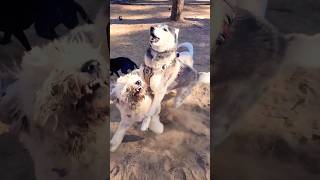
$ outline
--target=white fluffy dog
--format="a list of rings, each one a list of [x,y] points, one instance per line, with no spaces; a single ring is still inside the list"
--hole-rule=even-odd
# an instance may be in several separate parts
[[[110,149],[113,153],[120,145],[127,130],[136,122],[141,122],[149,110],[150,106],[152,102],[152,95],[147,83],[143,80],[140,70],[136,70],[128,74],[117,79],[112,88],[110,98],[116,105],[120,112],[121,116],[121,121],[118,128],[110,142],[111,146]],[[163,126],[159,120],[159,115],[156,115],[150,118],[150,124],[149,128],[156,133],[163,133]]]
[[[108,126],[107,116],[109,111],[107,69],[107,64],[98,47],[94,47],[95,35],[96,31],[93,25],[81,26],[65,38],[53,42],[44,47],[35,47],[22,58],[21,71],[15,74],[17,80],[7,88],[6,93],[0,100],[0,118],[17,132],[22,142],[29,151],[34,161],[35,173],[38,180],[86,180],[90,179],[97,180],[107,179],[107,146],[108,138],[106,130]]]

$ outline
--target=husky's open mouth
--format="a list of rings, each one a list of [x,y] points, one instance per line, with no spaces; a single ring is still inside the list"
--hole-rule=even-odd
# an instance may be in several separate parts
[[[150,42],[152,43],[156,43],[161,39],[159,38],[152,32],[151,34],[150,32]]]

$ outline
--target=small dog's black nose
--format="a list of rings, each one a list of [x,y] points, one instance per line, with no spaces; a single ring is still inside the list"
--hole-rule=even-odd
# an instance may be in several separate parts
[[[152,26],[150,28],[150,33],[154,33],[153,32],[155,28]]]
[[[99,70],[100,63],[96,60],[90,60],[84,64],[81,69],[81,72],[86,72],[90,74],[97,73]]]

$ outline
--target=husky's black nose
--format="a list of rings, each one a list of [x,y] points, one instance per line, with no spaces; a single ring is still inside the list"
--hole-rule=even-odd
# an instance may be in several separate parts
[[[150,28],[150,33],[153,33],[155,28],[152,26]]]
[[[98,73],[100,64],[97,60],[90,60],[84,64],[81,69],[81,72],[86,72],[90,74],[97,73]]]

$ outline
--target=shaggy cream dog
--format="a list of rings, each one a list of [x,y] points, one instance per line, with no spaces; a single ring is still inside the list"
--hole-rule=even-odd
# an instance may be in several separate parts
[[[147,83],[143,80],[140,70],[136,70],[128,74],[117,79],[117,80],[111,88],[111,93],[110,98],[116,105],[120,112],[121,116],[121,121],[118,128],[110,142],[111,146],[110,149],[113,153],[120,145],[127,130],[136,122],[141,122],[149,110],[150,106],[152,102],[152,95]],[[149,127],[153,132],[158,133],[163,133],[163,125],[159,119],[158,113],[157,115],[150,117],[150,123]]]
[[[96,43],[106,40],[104,39],[97,40],[95,25],[86,25],[76,29],[64,38],[53,42],[43,47],[35,47],[23,57],[20,71],[15,74],[17,80],[7,88],[6,93],[0,100],[0,118],[6,123],[11,125],[11,130],[15,131],[33,158],[36,176],[37,180],[86,180],[90,179],[97,180],[103,180],[107,178],[107,148],[108,136],[107,132],[108,122],[106,117],[109,111],[109,99],[107,63]]]

